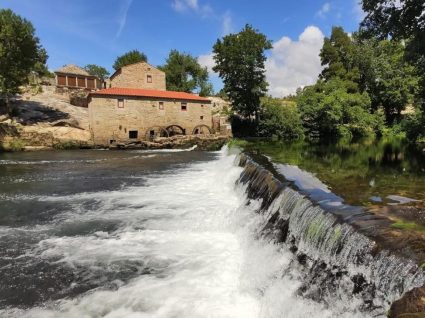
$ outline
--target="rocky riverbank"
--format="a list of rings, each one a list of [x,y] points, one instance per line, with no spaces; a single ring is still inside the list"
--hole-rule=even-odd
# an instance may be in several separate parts
[[[226,136],[208,135],[177,135],[170,137],[162,137],[149,141],[138,141],[127,143],[116,143],[110,146],[111,149],[184,149],[196,146],[200,150],[218,150],[230,139]]]

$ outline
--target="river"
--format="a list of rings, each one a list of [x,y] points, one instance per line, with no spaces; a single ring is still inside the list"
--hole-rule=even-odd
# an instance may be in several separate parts
[[[0,317],[7,317],[244,317],[363,317],[368,315],[358,311],[360,300],[351,295],[342,294],[329,306],[300,296],[298,291],[302,284],[300,269],[294,263],[295,256],[283,245],[275,244],[259,235],[265,216],[255,212],[260,202],[247,201],[244,185],[236,183],[243,169],[235,164],[236,154],[229,153],[226,148],[218,152],[164,150],[160,151],[67,151],[9,154],[0,154]]]

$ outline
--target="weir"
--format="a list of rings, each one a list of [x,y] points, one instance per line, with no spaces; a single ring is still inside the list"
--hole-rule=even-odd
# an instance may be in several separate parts
[[[361,208],[342,205],[334,207],[315,201],[276,170],[274,165],[263,156],[242,154],[237,159],[237,164],[244,168],[236,184],[245,188],[248,206],[253,201],[259,202],[257,211],[264,219],[259,235],[275,244],[281,244],[295,255],[292,266],[300,270],[300,279],[303,283],[298,290],[298,294],[330,306],[336,301],[349,302],[357,302],[361,312],[369,316],[385,318],[393,302],[412,289],[423,286],[425,282],[425,276],[419,262],[419,256],[407,248],[396,249],[401,244],[392,243],[392,237],[384,238],[391,220],[377,216]]]

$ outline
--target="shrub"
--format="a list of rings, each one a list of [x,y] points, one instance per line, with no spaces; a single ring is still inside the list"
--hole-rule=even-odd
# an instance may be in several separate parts
[[[371,102],[367,93],[362,93],[353,91],[351,82],[338,79],[333,79],[326,82],[320,81],[316,84],[306,88],[300,92],[297,99],[302,121],[307,134],[311,137],[318,137],[322,138],[335,137],[353,138],[369,136],[380,132],[383,128],[384,122],[381,114],[371,114]]]
[[[258,127],[258,136],[263,137],[276,137],[280,139],[299,139],[305,137],[299,112],[295,103],[286,103],[281,100],[268,97],[262,99],[262,105],[260,115],[260,119]]]
[[[26,145],[25,141],[24,141],[20,139],[12,139],[12,140],[5,142],[2,143],[0,148],[5,151],[15,152],[24,150],[24,148]]]
[[[81,144],[77,142],[73,141],[64,141],[62,142],[58,142],[53,145],[53,149],[54,148],[58,150],[66,150],[75,149],[79,149],[81,148]]]

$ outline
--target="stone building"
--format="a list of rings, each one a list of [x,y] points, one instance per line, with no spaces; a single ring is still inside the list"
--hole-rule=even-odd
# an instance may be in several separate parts
[[[102,81],[98,77],[90,75],[87,71],[82,68],[75,65],[69,64],[55,71],[55,76],[56,86],[60,88],[77,89],[94,90],[102,88]]]
[[[134,88],[140,88],[156,90],[166,90],[166,76],[164,72],[145,62],[137,63],[125,66],[117,70],[110,78],[108,87],[111,88],[117,87]]]
[[[89,110],[89,117],[90,129],[94,143],[98,145],[109,145],[120,142],[127,142],[152,139],[160,136],[165,137],[177,134],[187,135],[196,134],[208,134],[213,133],[211,103],[208,99],[189,93],[139,88],[121,88],[114,87],[90,93]]]

